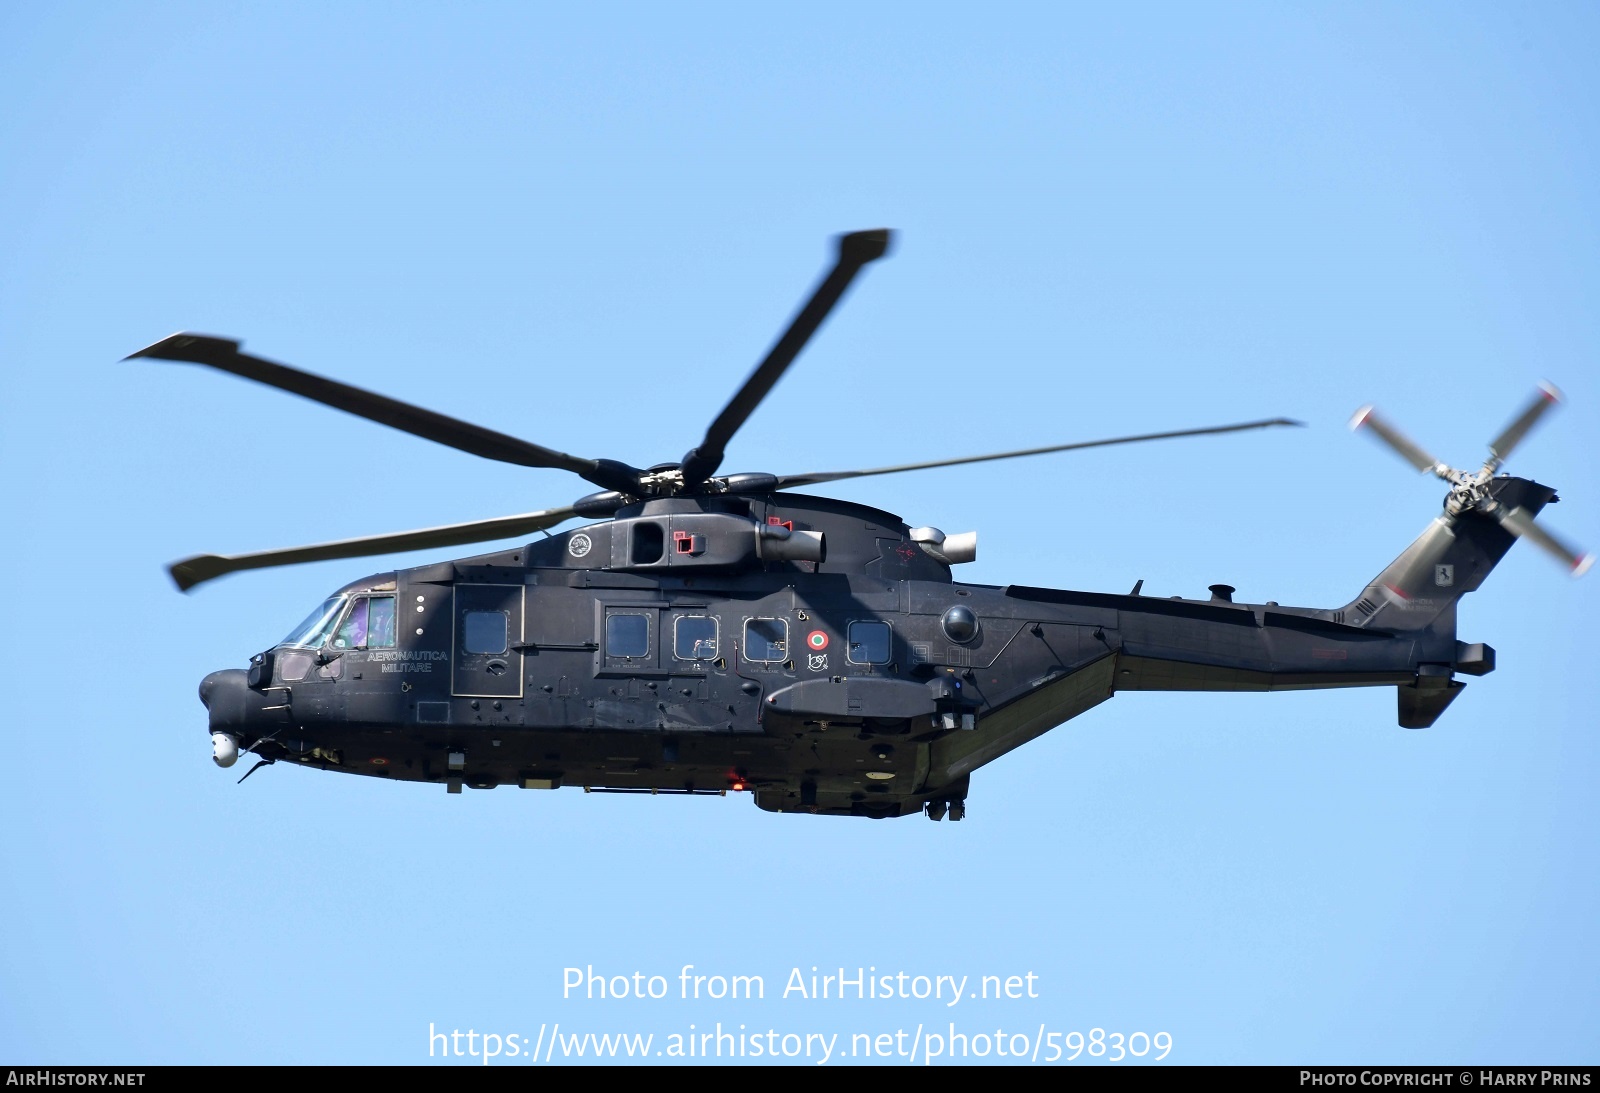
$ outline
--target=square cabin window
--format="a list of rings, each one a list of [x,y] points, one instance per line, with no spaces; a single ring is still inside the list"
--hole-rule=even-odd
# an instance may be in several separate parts
[[[465,616],[463,626],[463,651],[469,654],[501,654],[507,651],[508,615],[501,611],[468,611]]]
[[[777,662],[787,659],[787,636],[788,628],[786,620],[771,618],[753,618],[746,621],[745,629],[745,656],[747,660],[758,662]]]
[[[640,614],[612,613],[606,617],[606,655],[615,658],[641,658],[647,656],[649,649],[649,622],[647,616]]]
[[[689,661],[710,660],[717,656],[717,619],[707,616],[681,616],[675,621],[674,654],[677,659]]]
[[[891,628],[886,622],[872,621],[851,621],[848,630],[848,647],[847,658],[849,662],[859,664],[880,664],[889,662],[891,658]]]

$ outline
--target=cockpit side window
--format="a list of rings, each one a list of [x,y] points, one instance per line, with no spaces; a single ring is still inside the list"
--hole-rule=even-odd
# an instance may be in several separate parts
[[[336,595],[329,598],[285,638],[281,645],[320,646],[336,624],[347,599],[342,595]]]
[[[363,647],[367,644],[369,613],[369,601],[367,597],[358,597],[353,602],[331,644],[336,649],[350,649]]]
[[[354,598],[348,611],[339,625],[331,642],[332,647],[337,649],[392,648],[395,644],[395,596],[361,596]]]
[[[396,642],[396,613],[394,596],[372,596],[370,600],[367,643],[369,648],[393,648]]]

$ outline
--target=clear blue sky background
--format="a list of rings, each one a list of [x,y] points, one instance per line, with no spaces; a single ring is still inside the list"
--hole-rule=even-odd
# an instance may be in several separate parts
[[[1550,526],[1600,546],[1597,88],[1600,18],[1592,4],[703,5],[18,3],[0,5],[0,475],[7,630],[0,840],[0,1062],[427,1061],[427,1028],[686,1031],[688,1025],[875,1033],[907,1028],[1170,1031],[1183,1062],[1596,1062],[1600,977],[1593,623],[1596,590],[1521,546],[1462,608],[1461,637],[1495,644],[1502,664],[1425,733],[1397,729],[1391,690],[1269,695],[1123,695],[976,774],[964,824],[769,817],[749,801],[442,790],[270,767],[242,786],[212,766],[197,681],[274,642],[333,586],[394,562],[334,563],[233,577],[183,597],[161,568],[183,554],[268,547],[541,509],[588,490],[561,473],[494,465],[200,368],[118,358],[183,327],[245,338],[249,349],[568,450],[644,463],[678,458],[766,348],[828,260],[831,233],[886,224],[903,232],[732,446],[728,469],[815,471],[1288,414],[1311,427],[878,479],[834,491],[983,541],[967,580],[1195,596],[1222,580],[1253,601],[1342,605],[1433,517],[1443,490],[1343,424],[1373,400],[1444,459],[1467,465],[1543,376],[1570,397],[1511,467],[1562,489]],[[1040,999],[986,1004],[779,1001],[789,968],[1038,975]],[[561,1000],[562,967],[675,975],[680,967],[766,976],[768,1000],[741,1004]]]

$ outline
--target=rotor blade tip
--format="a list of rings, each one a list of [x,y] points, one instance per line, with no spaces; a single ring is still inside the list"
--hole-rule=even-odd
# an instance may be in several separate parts
[[[1358,409],[1349,422],[1349,428],[1353,431],[1362,427],[1374,410],[1374,406],[1369,404]]]
[[[203,363],[211,353],[237,354],[242,344],[239,340],[180,331],[128,355],[123,360],[148,357],[153,358]]]
[[[180,591],[187,593],[200,584],[220,576],[229,571],[223,558],[212,555],[201,555],[184,559],[168,566],[168,573]]]
[[[129,354],[120,360],[126,361],[138,358],[154,357],[159,355],[160,351],[171,346],[180,338],[185,337],[185,332],[180,331],[159,340]]]
[[[1560,389],[1548,381],[1539,381],[1538,387],[1544,398],[1553,403],[1560,403],[1564,401],[1564,396]]]
[[[1595,560],[1595,554],[1591,552],[1583,554],[1573,565],[1571,571],[1571,577],[1576,578],[1581,577],[1589,571]]]
[[[848,233],[838,237],[840,259],[862,264],[869,263],[885,256],[888,252],[893,241],[894,233],[891,229],[881,228]]]

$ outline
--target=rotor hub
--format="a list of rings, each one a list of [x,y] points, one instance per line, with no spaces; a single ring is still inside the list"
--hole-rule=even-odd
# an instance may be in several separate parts
[[[1442,476],[1452,485],[1445,501],[1445,509],[1451,516],[1458,516],[1468,511],[1486,509],[1491,500],[1488,485],[1493,476],[1492,468],[1487,465],[1477,472],[1472,473],[1446,468]]]

